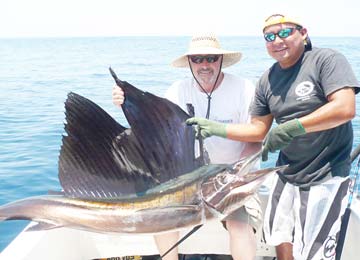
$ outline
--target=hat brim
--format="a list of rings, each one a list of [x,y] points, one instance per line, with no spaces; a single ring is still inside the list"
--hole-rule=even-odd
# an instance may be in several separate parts
[[[292,17],[285,16],[281,16],[281,17],[268,20],[269,21],[265,21],[263,28],[263,32],[268,27],[273,25],[280,24],[288,23],[297,25],[303,27],[302,23],[296,18]]]
[[[225,68],[230,66],[240,61],[240,60],[242,56],[241,52],[237,52],[224,50],[215,48],[203,48],[200,50],[189,52],[188,52],[174,60],[171,64],[175,67],[180,67],[182,68],[189,67],[188,56],[191,55],[204,55],[208,54],[223,55],[223,60],[222,67]]]

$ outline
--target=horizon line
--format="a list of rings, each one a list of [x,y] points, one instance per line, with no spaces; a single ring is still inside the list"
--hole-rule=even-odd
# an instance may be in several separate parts
[[[0,36],[0,39],[40,39],[63,38],[111,38],[132,37],[158,37],[156,38],[165,37],[189,37],[193,36],[191,34],[177,35],[173,35],[169,34],[169,35],[164,34],[154,35],[126,34],[128,35],[55,35],[51,35],[43,36],[39,35],[29,36]],[[360,35],[336,35],[332,36],[326,35],[312,35],[309,37],[322,38],[360,38]],[[260,35],[244,35],[224,34],[219,34],[216,36],[221,37],[257,37],[261,38],[264,36]]]

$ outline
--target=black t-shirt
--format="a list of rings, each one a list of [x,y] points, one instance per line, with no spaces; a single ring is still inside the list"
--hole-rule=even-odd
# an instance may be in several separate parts
[[[315,48],[305,52],[296,64],[289,68],[283,69],[276,62],[270,69],[264,73],[257,84],[255,96],[251,109],[251,116],[263,116],[271,113],[278,124],[307,115],[327,103],[327,96],[337,90],[347,87],[353,87],[357,94],[359,90],[359,84],[346,58],[342,54],[330,49]],[[352,148],[353,134],[351,121],[337,127],[296,137],[287,147],[280,151],[276,165],[290,165],[278,176],[291,183],[305,187],[321,182],[327,177],[336,176],[349,176],[351,164],[349,156]]]

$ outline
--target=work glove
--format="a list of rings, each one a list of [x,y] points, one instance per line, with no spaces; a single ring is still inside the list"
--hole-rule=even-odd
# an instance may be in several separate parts
[[[209,120],[208,120],[204,118],[193,117],[186,120],[186,124],[191,125],[195,125],[199,126],[195,128],[196,134],[197,137],[200,129],[200,133],[203,138],[206,138],[212,136],[217,136],[221,137],[226,138],[227,134],[226,133],[226,124],[221,123]]]
[[[271,129],[267,135],[263,143],[262,154],[262,161],[268,161],[268,152],[274,152],[282,149],[289,145],[292,140],[297,136],[301,135],[306,134],[306,132],[300,121],[297,119],[293,119]]]

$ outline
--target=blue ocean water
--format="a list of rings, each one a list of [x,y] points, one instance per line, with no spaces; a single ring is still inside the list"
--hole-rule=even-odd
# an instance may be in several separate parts
[[[50,190],[60,190],[57,175],[57,163],[63,130],[64,114],[64,102],[68,92],[72,91],[82,95],[97,103],[118,121],[126,126],[126,121],[121,111],[111,103],[111,92],[113,81],[108,71],[108,66],[112,67],[120,78],[140,88],[161,96],[173,81],[190,76],[188,69],[174,69],[169,64],[174,58],[184,53],[188,45],[189,37],[119,37],[115,38],[66,38],[0,39],[0,69],[1,73],[0,84],[0,205],[26,197],[45,194]],[[224,70],[248,78],[255,82],[274,61],[267,55],[262,37],[221,37],[224,49],[243,51],[243,58],[240,63]],[[333,48],[340,51],[347,57],[360,80],[360,38],[320,38],[312,37],[314,46]],[[23,221],[0,222],[0,251],[4,249],[17,234],[29,222]],[[360,129],[359,120],[360,102],[358,97],[357,115],[353,122],[354,126],[355,144],[360,144]],[[276,155],[272,154],[266,166],[274,165]]]

